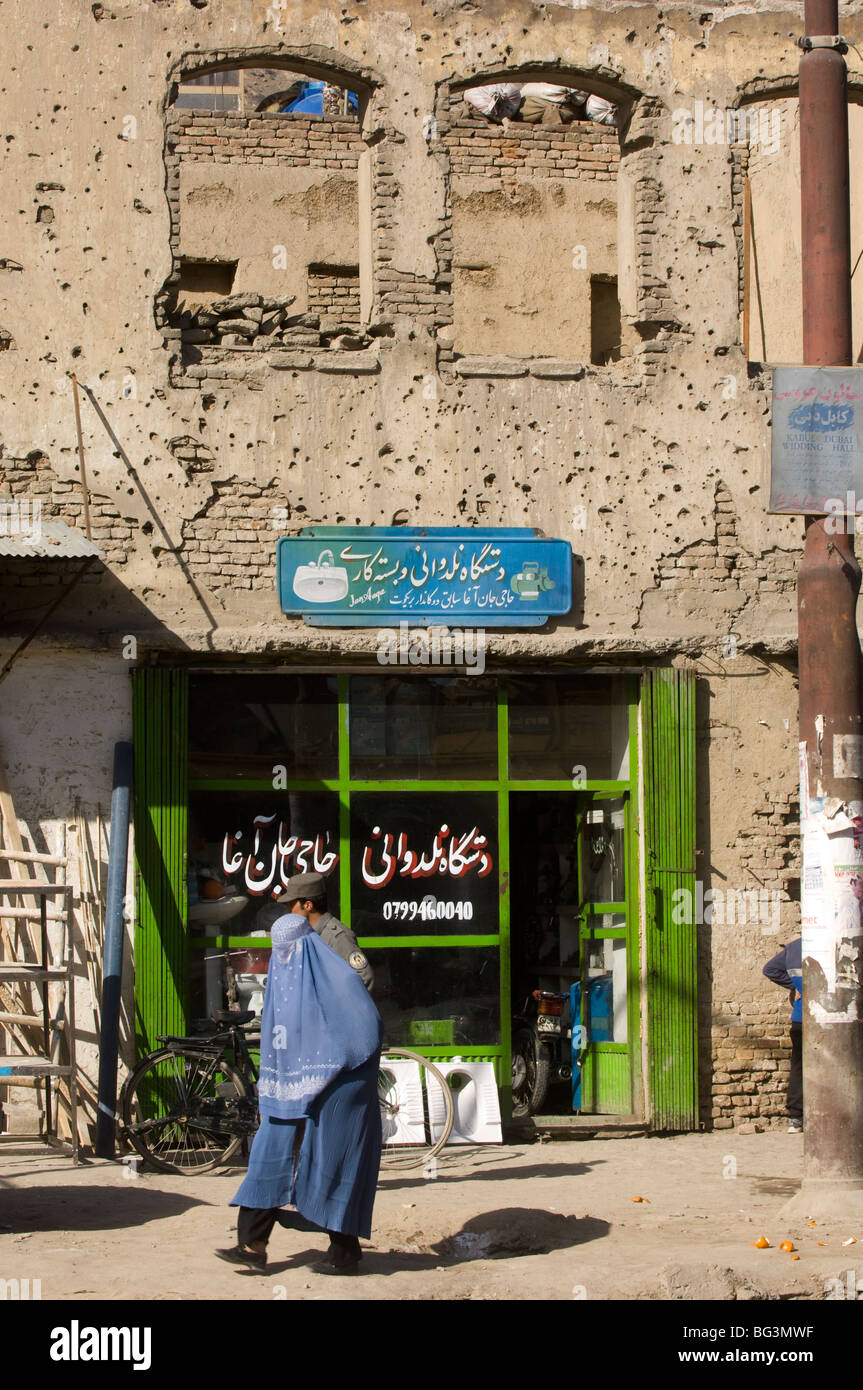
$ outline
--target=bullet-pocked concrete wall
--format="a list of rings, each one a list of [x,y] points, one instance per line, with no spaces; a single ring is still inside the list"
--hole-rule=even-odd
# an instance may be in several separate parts
[[[52,10],[9,0],[1,7],[10,47],[0,127],[6,214],[0,240],[0,490],[18,496],[25,485],[80,529],[81,484],[68,370],[93,389],[115,437],[83,398],[83,440],[101,569],[67,598],[17,667],[62,650],[78,663],[93,706],[127,675],[127,652],[326,662],[373,660],[374,633],[311,630],[278,612],[273,542],[312,523],[531,526],[573,542],[578,594],[570,618],[540,630],[489,637],[488,664],[695,662],[699,679],[699,862],[705,887],[783,893],[779,935],[763,935],[760,920],[733,929],[699,925],[704,1120],[760,1122],[780,1111],[785,1000],[759,974],[764,958],[796,932],[795,576],[803,524],[766,514],[771,372],[747,365],[741,341],[743,160],[727,141],[680,140],[680,113],[793,96],[803,5],[760,0],[746,6],[577,5],[506,0],[486,6],[370,0],[344,12],[307,0],[285,7],[262,0],[117,0],[97,6],[70,0]],[[170,312],[182,255],[181,171],[171,165],[172,95],[178,81],[221,63],[327,76],[358,94],[361,109],[344,148],[356,153],[356,237],[344,259],[328,250],[325,199],[312,246],[292,246],[282,277],[273,259],[237,314],[249,326],[278,318],[279,344],[259,350],[257,328],[236,328],[233,343],[190,341]],[[519,135],[519,159],[503,168],[516,207],[533,184],[573,186],[572,199],[617,201],[604,245],[538,217],[528,229],[545,272],[519,302],[529,320],[584,301],[591,276],[616,270],[625,356],[605,367],[592,365],[584,336],[516,351],[509,336],[480,352],[458,276],[462,163],[460,94],[468,83],[546,77],[607,96],[621,108],[616,180],[528,173],[520,152],[543,144],[542,130]],[[321,262],[336,281],[357,264],[352,316],[330,333],[308,321],[322,312],[297,295],[296,266]],[[38,604],[20,597],[36,568],[14,561],[21,582],[3,591],[3,654],[28,632]],[[10,777],[46,829],[68,813],[20,767]],[[110,776],[111,738],[86,742],[97,782]],[[843,33],[863,45],[861,5],[843,5]],[[74,721],[55,755],[72,766],[83,745]],[[46,716],[64,720],[61,682],[43,687]],[[233,165],[217,157],[212,178],[234,178]],[[267,181],[270,155],[263,155],[249,171]],[[198,240],[189,257],[217,254]]]

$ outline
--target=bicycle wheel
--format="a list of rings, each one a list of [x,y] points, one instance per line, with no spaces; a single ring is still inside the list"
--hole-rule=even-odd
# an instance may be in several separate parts
[[[385,1050],[381,1058],[378,1080],[378,1094],[383,1130],[383,1158],[390,1167],[425,1166],[441,1152],[450,1137],[454,1120],[454,1105],[451,1091],[444,1076],[432,1062],[411,1050],[393,1047]],[[387,1060],[416,1062],[420,1065],[423,1082],[421,1096],[402,1098],[393,1072],[387,1069]]]
[[[186,1051],[166,1047],[146,1057],[131,1073],[124,1087],[122,1099],[122,1121],[129,1141],[146,1162],[161,1172],[188,1174],[205,1172],[225,1162],[238,1150],[244,1137],[254,1130],[256,1102],[243,1076],[219,1054],[190,1048]]]

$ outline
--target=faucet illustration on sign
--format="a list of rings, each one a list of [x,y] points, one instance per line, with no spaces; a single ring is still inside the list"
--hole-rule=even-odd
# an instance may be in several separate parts
[[[522,599],[535,600],[539,598],[541,592],[549,590],[555,587],[554,582],[549,579],[546,567],[540,568],[537,562],[524,562],[520,572],[512,576],[511,583],[512,590]]]
[[[334,602],[344,598],[348,595],[349,584],[347,570],[343,568],[336,568],[332,550],[323,550],[319,555],[317,562],[311,562],[297,567],[293,580],[293,592],[303,601],[315,603]]]

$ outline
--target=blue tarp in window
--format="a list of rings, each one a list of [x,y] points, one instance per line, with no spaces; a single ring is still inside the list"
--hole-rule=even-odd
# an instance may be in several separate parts
[[[323,82],[305,83],[302,92],[291,102],[283,108],[283,113],[306,114],[323,114],[323,95],[325,86]],[[349,107],[354,110],[358,109],[357,99],[354,93],[348,93],[348,99]]]

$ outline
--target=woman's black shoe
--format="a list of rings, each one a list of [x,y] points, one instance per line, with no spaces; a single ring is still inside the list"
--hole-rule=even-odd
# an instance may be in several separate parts
[[[267,1254],[244,1249],[238,1245],[229,1249],[217,1249],[214,1253],[221,1259],[233,1264],[242,1265],[260,1272],[265,1272],[267,1261]]]
[[[313,1271],[317,1273],[340,1275],[357,1275],[362,1252],[358,1239],[354,1236],[349,1236],[330,1232],[330,1248],[322,1260],[313,1266]]]

